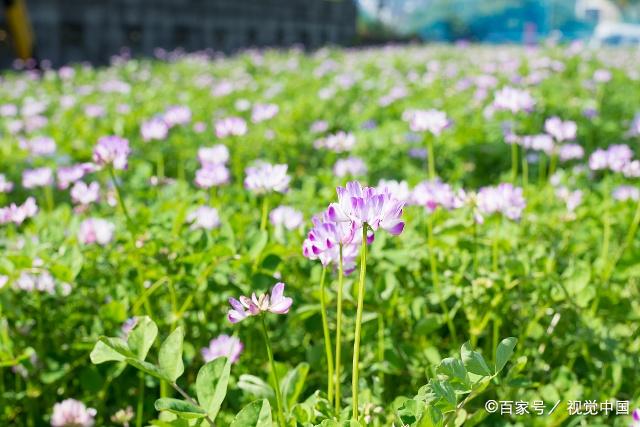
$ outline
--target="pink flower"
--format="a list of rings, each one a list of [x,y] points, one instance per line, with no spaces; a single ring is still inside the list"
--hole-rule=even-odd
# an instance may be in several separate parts
[[[168,137],[169,126],[163,119],[159,118],[153,118],[149,120],[142,123],[141,128],[141,135],[144,141],[159,140],[164,140]]]
[[[629,185],[623,185],[616,187],[613,191],[612,195],[615,200],[622,201],[629,201],[627,200],[638,201],[640,198],[640,189],[636,187]]]
[[[557,142],[561,142],[575,139],[577,132],[577,126],[575,122],[571,121],[563,121],[558,117],[553,117],[546,119],[544,126],[545,132],[552,136]]]
[[[198,187],[206,189],[211,187],[223,185],[228,183],[230,179],[230,173],[226,166],[222,164],[206,164],[206,166],[196,171],[195,183]]]
[[[90,427],[94,426],[94,419],[97,413],[95,409],[86,407],[84,403],[74,399],[67,399],[54,405],[51,420],[51,427]]]
[[[254,292],[250,298],[245,296],[241,296],[239,301],[233,298],[229,298],[229,302],[232,308],[228,311],[228,320],[232,323],[237,323],[246,318],[252,316],[256,316],[262,313],[267,312],[278,314],[287,314],[292,304],[292,299],[284,296],[284,292],[285,284],[281,282],[277,282],[273,287],[270,294],[264,293],[258,298]]]
[[[288,230],[293,230],[299,228],[303,221],[303,214],[299,211],[289,206],[279,206],[272,210],[269,215],[270,222],[275,226],[282,226]]]
[[[412,193],[407,182],[405,181],[389,180],[381,179],[378,183],[377,189],[381,192],[387,191],[395,196],[394,197],[403,202],[408,203],[412,197]]]
[[[279,111],[278,105],[272,104],[257,104],[253,106],[252,115],[252,122],[257,123],[268,120],[276,116]]]
[[[192,115],[191,110],[186,106],[170,106],[165,112],[163,116],[164,121],[169,127],[173,127],[177,125],[183,125],[187,124],[191,121]]]
[[[12,182],[7,180],[6,176],[4,174],[0,174],[0,193],[7,193],[12,191],[14,186]]]
[[[566,204],[567,210],[568,212],[573,213],[577,207],[582,203],[583,192],[580,190],[571,191],[565,187],[561,187],[556,190],[556,196]]]
[[[325,148],[337,153],[345,152],[350,151],[355,147],[356,143],[356,137],[351,133],[349,133],[342,131],[337,132],[337,133],[329,135],[323,139],[319,139],[314,142],[314,148]]]
[[[7,207],[0,208],[0,225],[8,222],[12,222],[18,225],[22,224],[25,219],[35,216],[38,211],[38,207],[34,198],[30,196],[23,204],[19,206],[13,203]]]
[[[219,138],[224,138],[230,136],[242,136],[246,134],[248,129],[246,122],[242,118],[238,117],[227,117],[216,122],[215,125],[216,136]]]
[[[290,178],[287,174],[288,165],[284,164],[272,164],[260,161],[253,166],[249,167],[245,170],[246,176],[244,182],[245,188],[257,194],[262,194],[273,191],[285,193],[288,189]]]
[[[88,173],[93,172],[96,168],[94,164],[90,163],[83,163],[64,167],[60,167],[57,172],[58,189],[65,189],[69,187],[73,183],[81,179]]]
[[[450,185],[437,180],[435,181],[424,181],[418,184],[413,190],[411,199],[414,204],[425,207],[429,211],[433,211],[440,207],[447,210],[452,210],[462,207],[464,203],[464,193],[460,191],[455,192]]]
[[[404,223],[401,219],[404,203],[398,200],[386,190],[380,191],[372,187],[363,187],[358,181],[348,182],[346,187],[337,187],[338,203],[331,203],[327,212],[329,220],[336,222],[351,222],[354,231],[359,229],[366,223],[374,232],[381,228],[394,235],[399,235],[404,230]]]
[[[621,144],[615,144],[609,146],[606,150],[600,149],[595,150],[591,155],[589,159],[589,167],[593,170],[599,170],[608,169],[615,172],[623,172],[627,166],[631,161],[633,157],[633,152],[627,145]]]
[[[438,137],[444,130],[450,126],[450,122],[445,112],[433,109],[428,110],[414,110],[408,114],[410,129],[414,132],[429,132]]]
[[[500,213],[508,218],[512,220],[518,220],[521,216],[522,212],[526,206],[522,188],[514,186],[508,183],[502,183],[495,187],[483,187],[478,193],[476,199],[477,206],[480,216],[476,218],[478,222],[482,222],[482,214],[489,214]]]
[[[200,206],[194,210],[189,213],[187,217],[187,222],[191,223],[191,229],[199,229],[210,230],[219,226],[220,225],[220,221],[217,209],[210,207],[204,206]]]
[[[208,347],[201,348],[201,352],[202,356],[206,363],[221,357],[227,357],[231,363],[237,363],[244,347],[241,341],[237,337],[233,337],[223,334],[211,340]]]
[[[29,189],[48,186],[53,183],[53,173],[51,169],[47,167],[42,168],[30,169],[23,171],[22,184],[24,188]]]
[[[103,246],[107,244],[112,240],[115,227],[112,223],[102,219],[91,218],[81,222],[78,234],[78,240],[83,244],[87,245],[96,243]]]
[[[507,110],[513,113],[524,112],[532,112],[535,106],[535,101],[527,91],[507,86],[496,92],[492,107],[497,110]]]
[[[82,181],[77,181],[73,187],[70,192],[71,197],[74,203],[82,205],[88,205],[95,202],[99,201],[100,190],[100,186],[98,182],[93,182],[88,185]]]
[[[200,147],[198,150],[198,159],[202,166],[211,165],[216,165],[225,164],[229,161],[229,157],[230,157],[228,148],[222,144],[218,144],[211,147]]]
[[[349,157],[345,159],[340,159],[335,162],[333,169],[334,175],[338,177],[343,177],[348,175],[353,176],[358,176],[365,175],[368,169],[365,163],[361,158],[357,157]]]
[[[564,162],[576,159],[580,159],[584,157],[584,149],[578,144],[566,144],[561,146],[559,150],[559,156],[560,160]]]
[[[127,168],[128,164],[128,156],[130,155],[131,151],[129,147],[129,141],[123,138],[116,136],[106,136],[99,139],[93,151],[93,161],[99,166],[111,165],[115,169],[122,170]]]
[[[20,147],[29,151],[31,155],[36,156],[44,156],[54,154],[56,150],[56,144],[53,138],[42,136],[38,136],[40,137],[35,137],[30,140],[20,140]]]

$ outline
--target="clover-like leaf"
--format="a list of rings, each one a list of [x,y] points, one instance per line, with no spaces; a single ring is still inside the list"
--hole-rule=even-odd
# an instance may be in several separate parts
[[[469,342],[466,342],[461,349],[461,358],[467,371],[476,375],[483,376],[491,376],[492,373],[484,359],[480,353],[475,351],[471,349]]]
[[[237,414],[230,427],[272,427],[272,419],[271,408],[268,399],[262,399],[254,401],[247,405]]]
[[[496,349],[495,374],[498,374],[504,367],[513,354],[517,341],[517,339],[513,337],[509,337],[502,340]]]
[[[127,342],[128,346],[138,360],[144,361],[151,347],[157,336],[158,330],[157,326],[151,318],[147,316],[138,318],[136,325],[129,335]]]
[[[199,404],[207,413],[211,419],[215,418],[226,395],[231,363],[228,358],[222,357],[214,360],[204,365],[198,373],[196,380],[196,391]]]
[[[156,401],[154,406],[157,411],[167,411],[175,414],[184,419],[194,419],[203,418],[207,415],[204,409],[189,402],[182,400],[171,398],[161,398]]]
[[[162,373],[168,377],[171,382],[175,382],[184,372],[184,366],[182,358],[184,334],[183,328],[178,327],[171,333],[161,345],[159,353],[159,366]]]

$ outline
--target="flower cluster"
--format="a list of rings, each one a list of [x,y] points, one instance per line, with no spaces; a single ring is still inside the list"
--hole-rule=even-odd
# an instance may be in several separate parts
[[[246,134],[248,129],[245,120],[239,117],[228,117],[218,120],[215,124],[215,130],[217,138],[223,138],[231,136],[242,136]]]
[[[58,188],[62,190],[67,189],[70,185],[83,178],[87,174],[95,171],[96,167],[93,163],[82,163],[69,166],[63,167],[58,168],[57,173],[57,180]]]
[[[0,193],[7,193],[12,191],[14,186],[13,182],[7,180],[6,176],[4,174],[0,174]]]
[[[276,116],[279,111],[278,105],[274,104],[257,104],[253,106],[251,118],[253,123],[259,123],[270,119]]]
[[[223,334],[211,340],[208,347],[201,348],[201,354],[206,363],[221,357],[227,357],[231,363],[237,363],[244,347],[241,341],[237,337],[233,337]]]
[[[555,193],[557,197],[565,203],[568,212],[573,213],[578,206],[582,203],[583,193],[581,190],[576,190],[572,191],[563,186],[556,189]]]
[[[195,182],[197,186],[204,189],[222,185],[229,183],[230,177],[230,173],[226,165],[230,157],[228,149],[225,145],[220,144],[210,147],[201,147],[198,151],[198,159],[202,167],[196,171]]]
[[[558,142],[570,141],[575,139],[577,134],[577,126],[575,122],[571,121],[563,121],[558,117],[554,117],[547,118],[544,125],[546,133],[550,135]]]
[[[94,244],[98,244],[103,246],[107,244],[112,240],[115,229],[115,225],[107,220],[95,218],[90,218],[83,221],[80,225],[78,233],[78,241],[85,245]]]
[[[128,165],[128,158],[131,153],[128,140],[117,136],[107,136],[99,139],[93,151],[93,162],[100,167],[111,166],[115,169],[120,170],[126,169]]]
[[[602,170],[610,170],[614,172],[622,172],[625,176],[632,177],[636,177],[640,176],[640,161],[633,160],[633,152],[626,144],[613,144],[606,149],[598,149],[593,152],[589,158],[589,165],[590,169],[595,171]]]
[[[350,151],[354,148],[356,144],[356,138],[352,133],[341,131],[327,136],[323,138],[319,139],[314,142],[314,148],[324,148],[337,153],[345,152]]]
[[[333,168],[334,175],[338,177],[344,177],[348,175],[353,176],[358,176],[365,175],[368,169],[365,163],[361,158],[357,157],[347,157],[349,158],[341,159],[337,160]]]
[[[210,230],[219,226],[220,225],[220,221],[217,209],[211,207],[205,206],[199,206],[188,214],[186,218],[187,222],[191,223],[191,229],[199,229]]]
[[[523,190],[508,183],[502,183],[497,186],[491,187],[484,187],[479,190],[475,198],[475,203],[477,208],[476,217],[476,221],[480,223],[484,222],[483,215],[490,215],[495,213],[499,213],[512,220],[519,220],[523,211],[526,206],[526,202],[523,196]]]
[[[465,193],[461,190],[456,191],[448,184],[435,179],[434,181],[424,181],[416,185],[412,193],[411,200],[412,204],[425,207],[428,211],[433,212],[439,207],[447,210],[451,210],[459,208],[463,206],[465,201]]]
[[[30,292],[44,292],[53,295],[55,292],[55,281],[49,272],[45,270],[42,271],[31,273],[23,271],[15,282],[15,287],[23,291]]]
[[[625,201],[629,200],[636,201],[640,200],[640,189],[636,187],[628,185],[620,185],[614,189],[612,193],[612,197],[616,200],[621,201]]]
[[[282,205],[272,210],[269,214],[269,219],[272,225],[277,227],[282,226],[288,230],[292,230],[296,229],[300,227],[303,221],[303,214],[299,211],[289,206]]]
[[[38,211],[37,203],[33,197],[29,197],[22,205],[17,205],[13,203],[7,207],[0,208],[0,224],[12,222],[17,225],[21,224],[28,218],[34,217]]]
[[[98,201],[100,194],[100,186],[98,182],[92,182],[87,185],[84,181],[79,181],[75,183],[70,192],[71,197],[74,203],[85,206]]]
[[[272,288],[270,293],[264,293],[258,297],[253,293],[251,297],[242,296],[237,300],[233,298],[229,298],[229,302],[232,308],[228,312],[228,320],[232,323],[237,323],[246,318],[252,316],[256,316],[262,313],[267,312],[278,314],[287,314],[293,302],[291,298],[284,296],[285,283],[277,282]]]
[[[288,190],[290,177],[287,173],[288,165],[284,164],[272,164],[260,161],[245,170],[246,176],[244,182],[245,188],[257,194],[262,194],[274,191],[284,193]]]
[[[438,137],[445,129],[449,127],[451,123],[445,112],[433,109],[428,110],[414,110],[408,111],[403,114],[403,118],[409,122],[410,129],[414,132],[429,132]]]
[[[532,96],[526,90],[522,90],[508,86],[497,91],[495,94],[494,100],[492,105],[495,110],[506,110],[513,113],[524,112],[532,112],[536,103]]]
[[[22,186],[27,189],[33,189],[33,188],[49,186],[53,183],[53,173],[51,169],[47,167],[40,168],[32,169],[27,169],[23,171],[22,178]]]
[[[51,427],[92,427],[95,421],[94,421],[97,411],[92,408],[87,408],[85,404],[75,399],[66,399],[61,402],[54,404],[53,411],[51,418]]]
[[[54,154],[56,150],[56,144],[54,139],[49,137],[43,136],[38,136],[28,140],[22,139],[21,138],[19,142],[20,148],[27,150],[33,156],[44,156]]]

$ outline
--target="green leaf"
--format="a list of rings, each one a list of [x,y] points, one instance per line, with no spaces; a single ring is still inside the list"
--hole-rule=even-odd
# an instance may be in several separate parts
[[[257,397],[269,398],[273,398],[275,395],[272,387],[259,377],[252,375],[247,374],[243,374],[239,377],[238,384],[238,388],[244,391]]]
[[[159,353],[159,363],[160,369],[173,383],[184,373],[184,366],[182,358],[183,347],[184,331],[182,327],[178,327],[171,333],[161,345]]]
[[[268,399],[263,399],[261,400],[257,400],[252,402],[246,406],[237,414],[230,427],[272,427],[272,419],[271,408]]]
[[[445,358],[437,368],[435,372],[446,376],[454,388],[455,388],[459,391],[470,391],[471,386],[467,371],[463,364],[459,359],[453,358]]]
[[[299,365],[287,372],[281,383],[281,392],[284,399],[284,403],[285,409],[292,407],[297,401],[303,389],[309,369],[309,363],[300,363]]]
[[[170,379],[161,371],[159,367],[148,362],[143,361],[133,358],[126,358],[125,361],[129,364],[142,371],[154,377],[170,382]]]
[[[255,259],[260,255],[267,244],[268,240],[268,233],[264,230],[260,230],[251,236],[249,240],[249,255],[251,259]]]
[[[201,408],[189,402],[182,400],[171,398],[161,398],[155,401],[155,409],[158,411],[167,411],[175,414],[184,419],[190,419],[203,418],[206,416],[206,412]]]
[[[130,332],[127,343],[134,355],[139,360],[144,361],[154,341],[157,336],[158,330],[157,326],[153,320],[147,316],[137,318],[137,322],[135,328]]]
[[[93,349],[90,354],[91,362],[95,364],[99,364],[110,361],[116,361],[120,362],[125,360],[126,356],[124,355],[106,342],[106,337],[97,341]],[[126,348],[126,344],[124,341],[120,340],[121,341],[120,345],[122,348]]]
[[[517,339],[513,337],[509,337],[501,341],[496,350],[495,374],[498,374],[504,367],[513,354],[517,341]]]
[[[222,357],[214,360],[204,365],[198,373],[196,380],[196,391],[199,404],[204,408],[211,419],[215,418],[226,395],[231,363],[228,358]]]
[[[472,350],[468,341],[461,347],[461,357],[464,364],[468,372],[478,375],[483,376],[491,376],[492,373],[481,354],[477,352]]]

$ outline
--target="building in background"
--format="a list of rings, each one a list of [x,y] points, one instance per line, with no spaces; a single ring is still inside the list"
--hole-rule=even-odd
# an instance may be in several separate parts
[[[37,56],[41,59],[49,59],[56,65],[77,61],[106,62],[123,47],[128,47],[133,55],[152,55],[157,47],[172,50],[181,48],[187,51],[210,49],[227,52],[232,52],[242,48],[253,47],[304,45],[308,49],[328,44],[349,45],[355,39],[357,9],[353,0],[26,0],[35,34]],[[9,41],[4,31],[4,36],[5,44]]]

